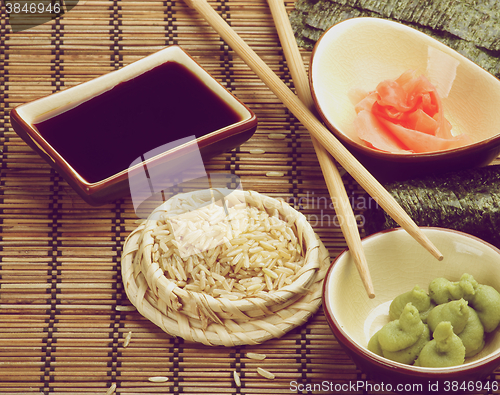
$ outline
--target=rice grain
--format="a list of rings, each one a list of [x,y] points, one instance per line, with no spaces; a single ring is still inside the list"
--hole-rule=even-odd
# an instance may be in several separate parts
[[[275,375],[272,373],[260,367],[257,368],[257,373],[266,378],[271,380],[275,378]]]
[[[132,335],[132,333],[130,330],[125,338],[123,345],[124,348],[128,347],[128,346],[130,343]]]
[[[148,379],[150,382],[159,383],[167,382],[169,380],[168,377],[160,376],[155,376],[153,377],[149,377]]]
[[[241,387],[241,380],[239,375],[236,370],[234,371],[233,372],[233,376],[235,383],[237,387]]]
[[[250,352],[245,354],[245,356],[248,358],[258,360],[263,360],[267,357],[266,356],[265,354],[255,353]]]
[[[270,172],[266,172],[266,176],[269,177],[282,177],[286,174],[284,172],[274,171],[268,171]]]
[[[105,395],[110,395],[114,394],[117,387],[116,383],[112,383],[111,385],[106,392]]]
[[[304,264],[304,258],[294,230],[275,208],[260,209],[240,203],[223,207],[214,203],[199,208],[189,207],[189,201],[185,201],[180,206],[190,210],[181,220],[172,217],[172,211],[160,218],[157,222],[158,229],[153,232],[153,243],[151,257],[163,271],[164,276],[186,290],[206,293],[217,298],[225,297],[234,300],[244,297],[254,297],[256,292],[268,292],[273,291],[284,285],[293,283],[293,278]],[[175,229],[175,236],[168,229]],[[187,256],[182,253],[186,251],[190,252]],[[180,229],[182,238],[178,235]],[[198,237],[200,244],[196,245]]]
[[[249,152],[252,154],[262,154],[266,152],[265,150],[261,149],[251,149]]]
[[[137,310],[135,306],[127,306],[117,305],[116,307],[115,305],[115,310],[118,311],[135,311]]]

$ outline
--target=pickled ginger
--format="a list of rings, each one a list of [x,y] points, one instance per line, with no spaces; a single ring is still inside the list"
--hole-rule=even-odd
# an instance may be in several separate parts
[[[383,151],[395,153],[422,153],[445,150],[459,147],[472,143],[471,138],[463,133],[453,137],[451,124],[445,119],[441,99],[435,87],[424,75],[417,76],[413,70],[408,70],[395,80],[385,80],[378,84],[374,91],[368,92],[357,100],[354,107],[357,114],[353,125],[359,138],[369,147]]]

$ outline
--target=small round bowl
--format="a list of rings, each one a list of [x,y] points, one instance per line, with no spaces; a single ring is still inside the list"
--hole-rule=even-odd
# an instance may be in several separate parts
[[[363,239],[362,243],[369,266],[376,296],[373,300],[368,298],[355,265],[348,250],[343,252],[335,259],[326,276],[324,284],[323,303],[325,315],[335,336],[361,370],[369,374],[376,380],[391,384],[393,392],[404,388],[404,393],[410,393],[407,387],[396,387],[402,384],[414,384],[413,389],[417,392],[433,392],[428,383],[437,384],[442,391],[447,382],[455,381],[466,386],[484,378],[500,365],[500,328],[487,335],[485,348],[477,355],[467,359],[463,365],[445,368],[428,368],[402,364],[377,355],[366,348],[370,337],[389,321],[388,311],[390,303],[397,295],[411,290],[417,284],[425,290],[433,279],[441,276],[455,282],[465,273],[471,274],[480,283],[490,285],[500,290],[500,250],[493,246],[473,236],[457,231],[440,228],[422,227],[422,231],[444,255],[444,261],[438,261],[423,248],[405,231],[400,228],[392,229],[374,234]]]
[[[489,164],[500,152],[500,114],[498,110],[500,103],[500,81],[492,75],[452,49],[423,33],[399,23],[378,18],[361,17],[346,20],[333,26],[324,33],[316,44],[312,55],[310,69],[310,85],[317,110],[329,129],[375,175],[385,179],[408,177],[429,172],[453,170]],[[356,114],[348,93],[355,87],[372,92],[380,82],[387,79],[394,79],[409,69],[425,75],[436,87],[442,99],[445,116],[452,125],[454,134],[464,133],[472,137],[473,143],[463,147],[426,153],[412,154],[383,152],[369,147],[358,138],[353,126]]]

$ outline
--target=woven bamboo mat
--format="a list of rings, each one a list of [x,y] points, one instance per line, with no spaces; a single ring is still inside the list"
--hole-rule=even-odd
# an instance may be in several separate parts
[[[371,383],[370,379],[351,362],[332,334],[321,310],[305,325],[280,338],[261,345],[229,348],[201,346],[170,337],[137,313],[126,297],[120,278],[120,257],[124,240],[137,224],[131,200],[127,198],[98,208],[86,205],[57,173],[53,170],[20,139],[10,126],[9,111],[18,104],[61,90],[119,68],[171,44],[179,44],[259,116],[259,127],[254,136],[240,147],[213,159],[207,164],[207,171],[231,173],[240,176],[244,188],[287,200],[307,216],[333,257],[345,248],[345,242],[335,220],[335,213],[327,201],[327,190],[307,131],[205,22],[180,1],[82,0],[65,16],[25,31],[15,32],[11,30],[3,1],[0,10],[0,260],[0,393],[57,393],[102,394],[115,382],[117,393],[263,394],[298,393],[298,384],[344,384],[359,381]],[[265,0],[218,0],[210,3],[272,68],[284,81],[293,86]],[[349,195],[355,200],[364,193],[347,174],[344,178]],[[275,380],[265,379],[256,373],[258,365],[276,374]],[[265,353],[268,357],[263,361],[251,360],[244,355],[249,352]],[[169,382],[159,384],[147,381],[151,376],[168,376]],[[234,370],[241,376],[242,386],[238,388],[231,377]],[[127,348],[122,344],[130,331],[133,335]],[[340,393],[324,389],[307,393]],[[303,50],[305,63],[311,52]],[[388,393],[379,391],[361,391],[360,393]],[[293,7],[293,1],[287,1],[288,10]]]

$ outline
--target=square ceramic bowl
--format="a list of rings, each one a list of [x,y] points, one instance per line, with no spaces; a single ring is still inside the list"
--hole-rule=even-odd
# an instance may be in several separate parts
[[[430,283],[434,278],[443,277],[451,281],[458,281],[464,273],[470,274],[481,284],[489,285],[500,291],[500,250],[493,246],[473,236],[457,231],[441,228],[430,228],[422,227],[422,231],[444,255],[442,262],[437,260],[405,231],[400,228],[392,229],[374,234],[363,239],[362,244],[368,262],[376,296],[372,299],[368,298],[349,251],[344,251],[335,259],[326,276],[324,284],[323,304],[326,317],[337,339],[357,365],[376,380],[391,384],[393,390],[404,389],[396,392],[411,393],[409,387],[423,389],[417,393],[429,393],[429,383],[437,384],[441,390],[433,393],[445,393],[445,385],[454,381],[459,382],[459,387],[465,383],[465,389],[470,390],[470,382],[474,385],[473,391],[482,392],[475,387],[477,381],[483,379],[500,365],[500,327],[487,335],[484,349],[478,355],[466,359],[463,365],[441,368],[430,368],[403,364],[387,359],[368,350],[367,345],[373,334],[389,321],[389,307],[392,300],[397,296],[412,289],[416,285],[427,291]]]
[[[158,167],[182,168],[195,151],[202,161],[238,146],[252,136],[257,126],[257,118],[251,110],[221,85],[190,56],[178,46],[170,46],[120,69],[73,87],[19,106],[11,111],[11,122],[15,131],[52,166],[56,169],[86,202],[93,205],[100,205],[130,194],[129,177]]]

